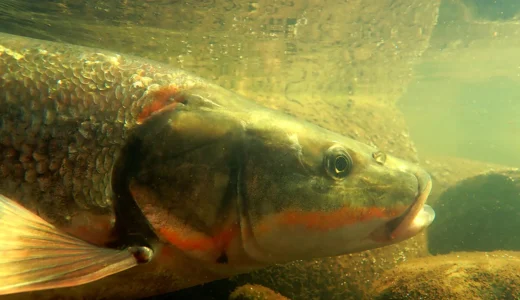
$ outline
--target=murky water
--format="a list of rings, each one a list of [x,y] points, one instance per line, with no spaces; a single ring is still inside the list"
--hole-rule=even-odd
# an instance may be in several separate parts
[[[438,212],[430,231],[397,245],[336,258],[296,262],[266,269],[193,288],[162,297],[176,299],[227,299],[231,291],[244,284],[259,284],[292,299],[394,299],[406,294],[409,299],[457,299],[461,294],[473,299],[519,299],[520,281],[498,279],[491,292],[485,288],[474,292],[475,283],[502,273],[517,278],[514,268],[519,260],[516,252],[491,254],[493,268],[472,274],[472,267],[489,258],[487,252],[498,250],[520,251],[520,239],[513,221],[520,212],[520,160],[520,6],[517,0],[486,1],[482,0],[444,0],[440,1],[376,0],[325,1],[311,0],[186,1],[164,0],[48,0],[44,1],[0,0],[0,32],[115,51],[160,61],[194,73],[271,108],[283,111],[378,148],[406,160],[420,163],[430,172],[434,181],[434,188],[429,201]],[[441,264],[429,265],[430,254],[444,255],[452,251],[459,251],[445,258],[458,267],[453,278],[465,278],[463,282],[445,281],[444,286],[462,286],[465,292],[438,289],[420,274],[406,269],[412,259],[440,280],[451,278],[435,268]],[[281,299],[260,287],[248,287],[270,299]],[[459,259],[465,255],[461,250],[484,256]],[[386,278],[402,278],[402,281],[386,282]],[[414,287],[413,282],[424,283]]]
[[[518,17],[519,10],[518,3],[511,1],[496,1],[491,4],[485,1],[467,1],[447,3],[441,6],[438,24],[432,35],[430,47],[423,55],[423,60],[415,66],[415,77],[399,102],[406,116],[413,137],[421,153],[433,155],[449,155],[513,166],[520,166],[520,100],[520,60],[517,55],[520,45],[517,41],[520,24]]]

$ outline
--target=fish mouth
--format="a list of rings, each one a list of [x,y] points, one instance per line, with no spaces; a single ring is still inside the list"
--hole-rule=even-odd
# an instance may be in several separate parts
[[[423,171],[415,173],[418,183],[418,193],[412,204],[398,217],[386,223],[386,231],[388,234],[387,238],[391,241],[398,240],[402,240],[414,236],[432,223],[435,217],[435,212],[430,206],[425,204],[432,188],[432,181],[428,173]]]

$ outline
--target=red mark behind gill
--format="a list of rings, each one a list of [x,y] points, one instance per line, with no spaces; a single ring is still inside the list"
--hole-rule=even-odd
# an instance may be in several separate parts
[[[166,110],[170,110],[175,109],[176,103],[184,103],[184,97],[179,94],[179,90],[173,86],[167,86],[151,93],[152,102],[149,105],[145,106],[141,112],[138,116],[137,121],[138,124],[142,124],[145,120],[154,114]]]

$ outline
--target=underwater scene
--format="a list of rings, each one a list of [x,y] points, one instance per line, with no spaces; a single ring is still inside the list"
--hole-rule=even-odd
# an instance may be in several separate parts
[[[513,0],[0,0],[0,299],[206,299],[210,300],[355,299],[520,299],[520,181],[520,1]]]

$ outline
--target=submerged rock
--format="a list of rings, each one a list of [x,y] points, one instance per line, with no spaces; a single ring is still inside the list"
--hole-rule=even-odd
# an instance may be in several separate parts
[[[234,277],[229,280],[239,285],[253,283],[268,287],[292,299],[304,299],[351,300],[371,299],[372,284],[377,278],[381,278],[385,271],[413,258],[426,256],[427,252],[424,233],[404,242],[377,249],[335,257],[304,261],[297,261],[287,264],[275,266]]]
[[[428,244],[431,254],[444,254],[456,251],[483,251],[506,250],[520,251],[520,237],[511,230],[520,227],[520,220],[518,216],[520,209],[520,170],[510,168],[500,170],[490,171],[465,179],[450,187],[436,199],[432,206],[436,212],[436,219],[428,230]]]
[[[230,295],[229,299],[232,300],[287,300],[289,299],[275,292],[268,288],[264,287],[260,285],[255,285],[247,284],[238,288]]]
[[[520,299],[520,252],[495,251],[497,252],[481,252],[475,253],[463,252],[416,259],[412,260],[384,273],[380,280],[374,283],[373,289],[375,293],[373,298],[382,300],[403,299],[420,299],[424,300],[435,299]]]

